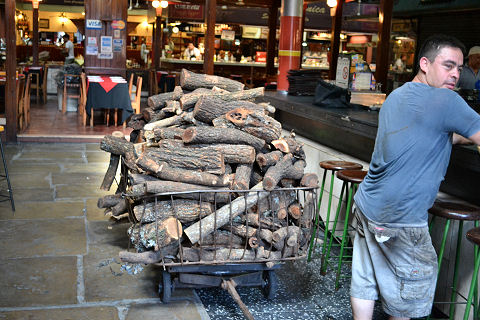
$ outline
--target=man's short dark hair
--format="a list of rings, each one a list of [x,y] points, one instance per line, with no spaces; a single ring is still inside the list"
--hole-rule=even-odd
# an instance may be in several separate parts
[[[463,55],[465,56],[466,49],[463,43],[456,38],[452,36],[441,34],[435,34],[430,36],[425,40],[420,49],[418,54],[418,58],[417,65],[419,69],[419,62],[422,57],[426,57],[429,61],[433,62],[441,50],[446,47],[457,48],[461,50]]]
[[[63,37],[64,38],[70,39],[70,38],[69,34],[64,34]]]

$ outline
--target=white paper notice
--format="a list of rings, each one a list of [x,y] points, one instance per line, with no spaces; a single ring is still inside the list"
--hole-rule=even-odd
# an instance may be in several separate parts
[[[101,53],[112,53],[112,37],[110,36],[101,36]]]
[[[349,58],[345,57],[338,57],[337,63],[336,76],[335,82],[337,86],[344,88],[348,88],[349,78],[350,61]]]
[[[86,55],[97,55],[98,53],[98,47],[95,45],[87,45],[86,50]]]

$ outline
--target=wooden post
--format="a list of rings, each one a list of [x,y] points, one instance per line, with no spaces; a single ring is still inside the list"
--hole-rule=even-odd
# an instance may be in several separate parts
[[[276,0],[269,9],[269,15],[268,24],[269,30],[267,42],[267,49],[266,72],[267,76],[275,75],[276,73],[275,71],[274,60],[276,52],[275,50],[276,42],[276,34],[278,15],[278,10],[280,6],[280,0]]]
[[[331,58],[329,70],[329,79],[334,80],[336,76],[337,62],[339,53],[340,39],[340,35],[342,22],[343,8],[344,0],[338,0],[337,5],[334,10],[335,10],[335,14],[332,18],[331,46]]]
[[[154,53],[153,57],[154,61],[154,68],[155,70],[159,70],[160,66],[160,59],[162,51],[163,43],[162,35],[163,37],[163,31],[161,18],[162,17],[157,15],[156,19],[155,28],[154,49]]]
[[[33,26],[32,30],[33,34],[32,43],[33,66],[38,66],[39,52],[39,32],[38,23],[39,9],[37,8],[33,8]]]
[[[16,45],[15,14],[15,0],[5,0],[5,21],[6,43],[6,60],[5,64],[6,68],[6,82],[5,99],[6,129],[6,140],[9,142],[16,142],[17,128],[16,87]]]
[[[381,0],[379,8],[379,31],[378,35],[379,41],[377,47],[376,66],[376,70],[375,75],[376,83],[382,83],[382,91],[385,92],[387,85],[387,79],[389,59],[390,36],[392,17],[393,5],[392,1],[385,0]]]
[[[205,74],[214,75],[214,60],[215,50],[214,46],[215,34],[216,9],[216,0],[206,0],[205,11],[205,24],[207,25],[207,29],[205,37],[205,42],[204,65],[204,70],[203,70]]]

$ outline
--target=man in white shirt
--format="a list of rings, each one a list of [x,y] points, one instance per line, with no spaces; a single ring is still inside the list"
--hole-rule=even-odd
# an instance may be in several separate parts
[[[65,45],[65,49],[64,49],[66,53],[65,64],[73,63],[74,61],[75,56],[74,55],[74,44],[70,41],[70,37],[68,34],[64,34],[63,37]]]
[[[199,60],[200,58],[200,50],[194,46],[194,44],[190,42],[184,52],[184,58],[188,60]]]

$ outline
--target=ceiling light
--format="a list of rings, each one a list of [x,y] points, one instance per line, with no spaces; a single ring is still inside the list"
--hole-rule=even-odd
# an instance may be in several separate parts
[[[168,1],[164,0],[160,1],[160,6],[163,8],[167,8],[168,6]]]
[[[155,0],[152,2],[152,6],[155,8],[158,8],[160,6],[160,2],[161,1]]]
[[[337,0],[327,0],[327,5],[332,8],[332,7],[336,7],[337,5]]]
[[[175,27],[172,28],[172,32],[176,34],[177,33],[179,32],[179,28],[175,26]]]

